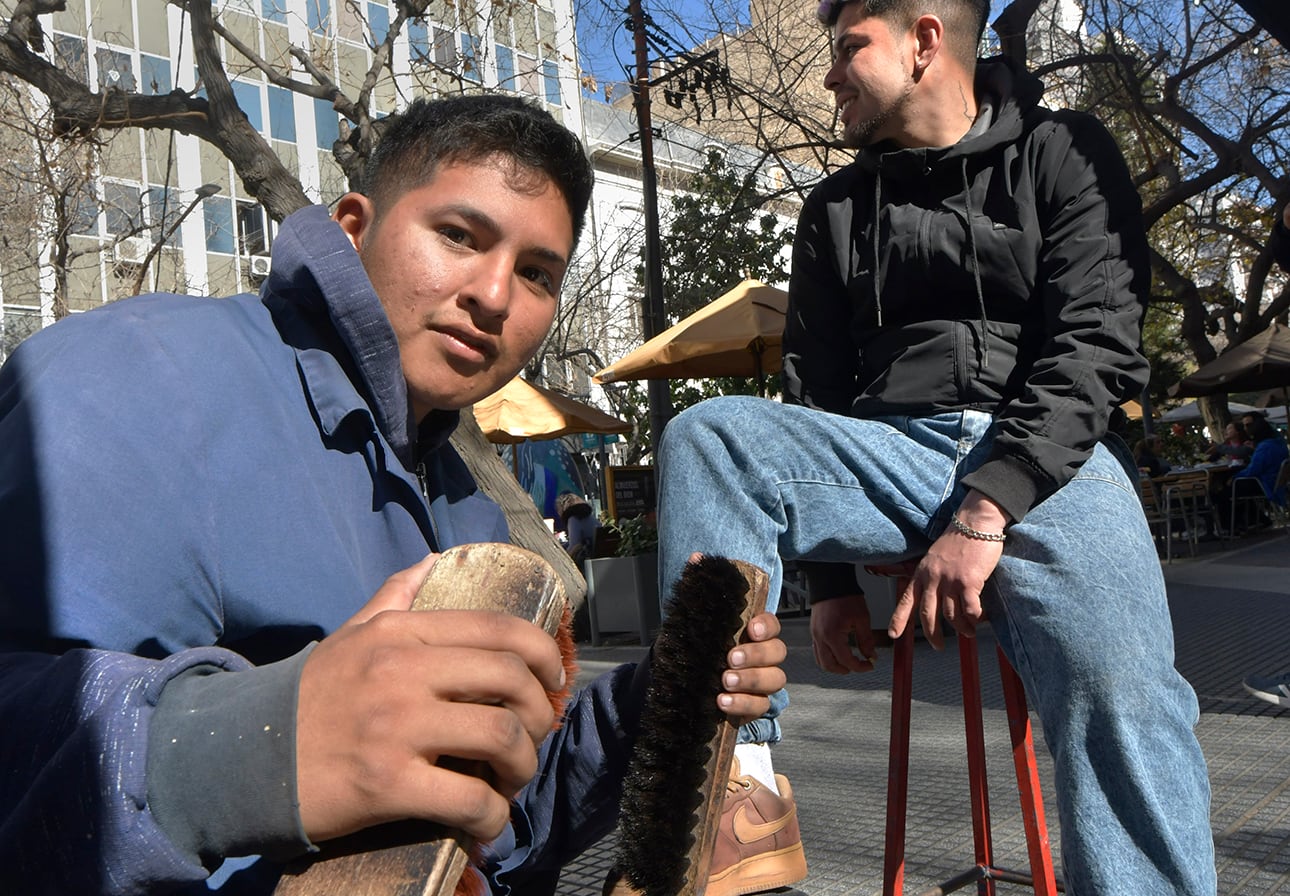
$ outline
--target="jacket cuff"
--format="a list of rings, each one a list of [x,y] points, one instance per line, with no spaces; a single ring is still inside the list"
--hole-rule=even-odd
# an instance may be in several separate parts
[[[812,604],[833,599],[847,595],[855,595],[864,593],[858,583],[855,564],[799,560],[798,565],[806,576],[810,603]]]
[[[282,861],[314,849],[301,827],[296,780],[296,711],[300,673],[312,646],[283,661],[232,673],[209,666],[191,668],[165,685],[148,726],[147,799],[154,818],[175,846],[212,869],[227,857],[262,855]]]
[[[999,505],[1008,515],[1013,523],[1019,522],[1039,500],[1048,478],[1015,457],[1004,456],[991,459],[976,470],[964,477],[962,483],[969,488],[975,489]]]

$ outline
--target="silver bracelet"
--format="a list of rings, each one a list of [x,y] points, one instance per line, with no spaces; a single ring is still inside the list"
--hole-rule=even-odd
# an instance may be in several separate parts
[[[993,533],[980,531],[969,526],[964,523],[955,515],[951,517],[951,523],[956,530],[961,534],[970,539],[992,542],[1001,543],[1005,541],[1007,536],[1004,532]]]

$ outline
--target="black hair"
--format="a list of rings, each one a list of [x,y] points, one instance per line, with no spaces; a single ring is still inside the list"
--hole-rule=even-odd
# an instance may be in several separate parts
[[[1250,422],[1246,427],[1249,438],[1256,443],[1277,435],[1276,431],[1262,414],[1252,414]]]
[[[989,16],[990,6],[989,0],[822,0],[817,9],[817,18],[822,25],[831,28],[837,21],[843,6],[853,2],[864,7],[864,15],[880,17],[904,27],[910,25],[922,14],[935,13],[953,30],[964,29],[971,32],[963,36],[972,38],[968,60],[974,59]]]
[[[380,209],[410,189],[421,186],[433,177],[440,165],[453,162],[480,162],[494,157],[511,164],[514,174],[522,177],[526,171],[544,173],[560,191],[569,207],[575,245],[583,228],[594,181],[592,169],[579,139],[544,109],[519,97],[491,93],[458,95],[437,99],[418,99],[385,121],[379,140],[365,167],[362,192]]]

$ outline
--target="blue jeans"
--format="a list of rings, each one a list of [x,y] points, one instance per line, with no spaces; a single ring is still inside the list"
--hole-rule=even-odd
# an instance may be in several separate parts
[[[1205,762],[1193,730],[1199,714],[1194,691],[1173,667],[1173,640],[1163,578],[1134,481],[1110,449],[1100,444],[1075,478],[1010,528],[1002,559],[988,583],[982,601],[997,639],[1022,678],[1052,752],[1067,892],[1076,896],[1213,896],[1217,886],[1209,819],[1209,786]],[[783,558],[878,563],[918,557],[939,536],[966,493],[960,479],[987,458],[992,438],[992,417],[972,410],[919,418],[854,419],[755,398],[725,397],[694,406],[669,423],[660,452],[660,593],[667,595],[692,551],[744,560],[770,572],[771,604],[778,602]],[[777,739],[780,701],[749,739]]]

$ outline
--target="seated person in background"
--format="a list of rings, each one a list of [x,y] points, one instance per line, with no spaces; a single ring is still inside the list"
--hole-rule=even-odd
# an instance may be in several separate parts
[[[1222,460],[1227,460],[1234,466],[1242,466],[1248,461],[1254,450],[1254,445],[1250,440],[1242,424],[1233,421],[1228,423],[1224,430],[1224,441],[1220,443],[1211,443],[1206,452],[1206,459],[1212,462]]]
[[[1165,475],[1172,467],[1158,455],[1163,449],[1163,442],[1157,435],[1146,439],[1139,440],[1135,447],[1135,460],[1139,470],[1144,471],[1149,478],[1154,478]]]
[[[571,492],[564,492],[556,499],[556,509],[566,535],[565,549],[574,561],[578,562],[590,556],[598,523],[591,507],[584,498]]]
[[[1254,444],[1251,456],[1246,466],[1233,477],[1235,483],[1245,479],[1255,479],[1260,483],[1267,498],[1278,505],[1285,506],[1287,498],[1285,485],[1277,490],[1276,482],[1281,466],[1290,454],[1286,439],[1272,427],[1263,415],[1252,415],[1249,427],[1249,435]]]

